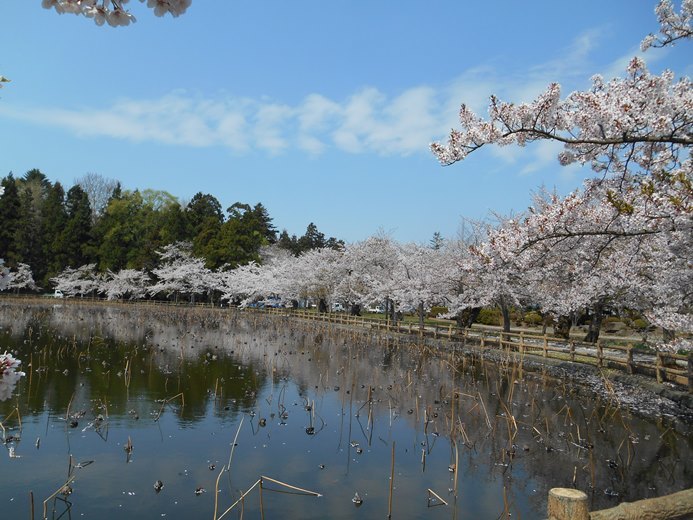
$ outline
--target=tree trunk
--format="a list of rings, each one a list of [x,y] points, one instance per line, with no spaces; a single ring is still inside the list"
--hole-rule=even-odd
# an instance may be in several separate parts
[[[674,341],[675,339],[675,331],[668,329],[664,328],[662,329],[663,341],[665,343],[669,343]]]
[[[569,334],[572,323],[570,316],[560,316],[555,320],[554,327],[554,336],[564,339],[568,339],[570,338]]]
[[[350,314],[353,316],[361,316],[360,309],[360,305],[358,304],[352,304],[350,307]]]
[[[322,298],[320,298],[318,302],[318,312],[321,313],[327,313],[328,311],[326,301]]]
[[[548,326],[553,323],[553,318],[549,315],[547,314],[542,316],[542,330],[541,334],[546,336]]]
[[[420,330],[423,330],[425,326],[425,320],[424,303],[420,301],[418,308],[419,322],[419,326]]]
[[[456,316],[456,320],[458,327],[463,328],[471,328],[472,325],[476,320],[480,313],[482,307],[474,307],[465,309]]]
[[[603,301],[598,301],[592,309],[587,333],[584,339],[585,342],[596,343],[599,338],[600,330],[602,322],[603,316]]]
[[[510,310],[508,306],[502,298],[499,304],[502,316],[502,328],[503,332],[510,332],[511,322]]]
[[[386,311],[387,315],[392,323],[395,324],[397,323],[397,315],[396,315],[394,302],[388,297],[387,299],[386,297]]]

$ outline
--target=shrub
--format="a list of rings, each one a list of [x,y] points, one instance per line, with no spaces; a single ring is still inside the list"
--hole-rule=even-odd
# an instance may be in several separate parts
[[[650,325],[646,320],[641,318],[637,318],[637,319],[632,320],[631,325],[632,328],[638,330],[644,330],[649,329]]]
[[[541,314],[535,311],[532,311],[525,314],[523,320],[526,324],[531,326],[540,325],[543,320]]]
[[[499,326],[501,323],[501,313],[499,309],[495,309],[482,308],[475,322],[486,325]]]
[[[447,314],[448,312],[448,308],[443,306],[432,306],[429,312],[428,313],[428,317],[431,318],[435,318],[442,314]]]

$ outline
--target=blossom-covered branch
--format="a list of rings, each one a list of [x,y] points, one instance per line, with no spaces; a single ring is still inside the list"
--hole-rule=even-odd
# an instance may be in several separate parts
[[[680,166],[680,147],[693,145],[693,123],[690,118],[693,104],[693,90],[687,77],[674,82],[673,72],[666,71],[659,76],[650,74],[642,60],[636,57],[631,60],[627,76],[606,82],[599,76],[594,76],[592,89],[585,92],[574,92],[564,100],[560,100],[560,86],[554,82],[533,103],[515,104],[501,101],[492,95],[488,122],[475,114],[464,104],[460,111],[461,130],[452,129],[447,145],[433,143],[430,148],[442,164],[448,165],[465,159],[469,154],[487,144],[509,145],[516,144],[523,146],[529,142],[548,139],[564,143],[565,149],[559,156],[560,162],[565,165],[575,162],[591,163],[596,172],[609,172],[621,175],[635,167],[640,171],[650,172]]]
[[[531,141],[550,140],[565,144],[558,160],[564,165],[573,163],[588,164],[602,176],[609,174],[624,179],[636,175],[682,174],[690,176],[690,163],[684,168],[693,140],[693,122],[691,116],[693,104],[693,91],[690,80],[685,77],[675,81],[673,72],[666,70],[659,76],[650,73],[641,57],[634,57],[629,63],[625,77],[606,81],[600,76],[593,76],[591,90],[573,92],[562,100],[560,84],[554,82],[532,103],[516,104],[502,101],[491,95],[488,120],[479,117],[463,104],[460,111],[461,130],[452,129],[447,144],[433,143],[431,149],[441,163],[447,165],[463,160],[471,153],[488,144],[506,145],[515,144],[522,146]],[[661,0],[656,9],[663,38],[648,37],[643,44],[644,49],[656,43],[662,46],[692,37],[693,0],[684,0],[680,14],[675,13],[669,0]]]
[[[651,47],[663,47],[668,45],[672,45],[679,40],[689,38],[693,35],[693,29],[692,25],[693,17],[693,0],[683,0],[681,11],[678,15],[675,11],[671,0],[661,0],[655,10],[657,16],[660,24],[660,35],[649,34],[641,43],[641,50],[644,51]]]
[[[135,17],[124,7],[130,0],[42,0],[42,6],[47,9],[53,9],[60,14],[70,13],[92,18],[97,25],[101,26],[105,23],[113,27],[126,26],[136,21]],[[168,13],[175,17],[185,13],[193,0],[146,0],[146,5],[153,10],[156,16],[163,16]],[[139,0],[144,4],[145,0]]]

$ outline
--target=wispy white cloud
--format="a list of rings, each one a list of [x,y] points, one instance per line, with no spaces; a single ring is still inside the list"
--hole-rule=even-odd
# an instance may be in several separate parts
[[[450,128],[456,127],[460,103],[464,102],[480,115],[485,115],[490,93],[497,93],[503,100],[528,101],[544,90],[549,82],[558,78],[587,77],[588,57],[600,39],[599,30],[580,35],[563,55],[563,59],[548,62],[521,73],[510,74],[491,66],[469,69],[444,86],[417,85],[390,95],[374,87],[363,87],[344,99],[332,99],[320,93],[311,93],[292,106],[279,100],[239,98],[223,93],[208,97],[178,89],[157,99],[122,99],[102,108],[14,107],[5,102],[0,105],[0,117],[25,121],[36,125],[57,127],[85,138],[104,137],[140,142],[154,142],[167,145],[195,147],[224,147],[237,154],[257,152],[275,154],[298,150],[315,156],[334,149],[354,154],[369,153],[404,156],[415,153],[427,153],[430,141],[444,139]],[[526,175],[555,160],[555,146],[534,146],[531,151],[506,148],[493,148],[493,155],[507,164],[517,163],[519,154],[523,154],[522,167]]]

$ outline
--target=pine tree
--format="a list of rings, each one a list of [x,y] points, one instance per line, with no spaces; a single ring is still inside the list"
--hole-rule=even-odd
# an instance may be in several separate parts
[[[0,258],[5,259],[5,265],[10,266],[16,265],[20,258],[19,252],[17,251],[16,236],[20,221],[20,200],[16,182],[11,172],[7,177],[3,179],[1,184],[4,190],[0,198]]]

